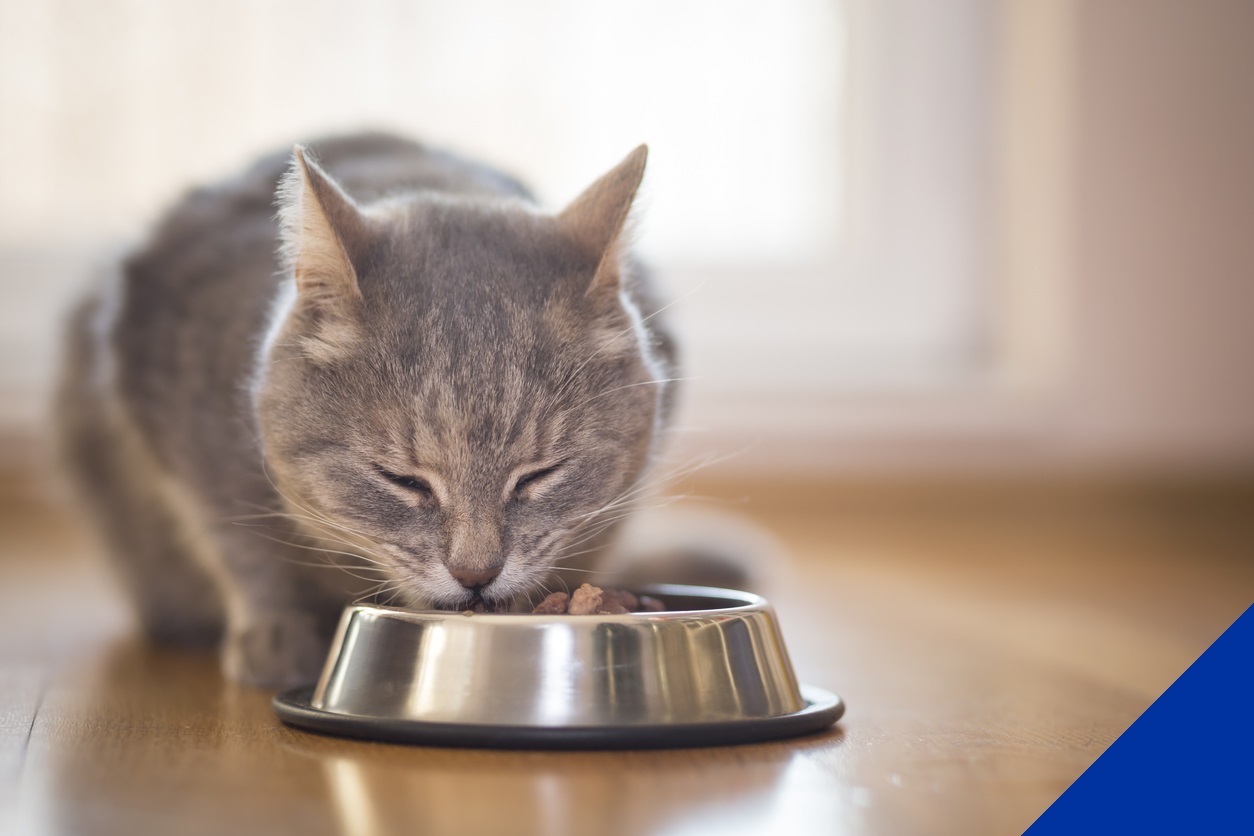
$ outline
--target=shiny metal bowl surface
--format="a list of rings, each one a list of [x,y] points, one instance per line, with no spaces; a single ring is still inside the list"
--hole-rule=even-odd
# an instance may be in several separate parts
[[[345,610],[322,675],[312,692],[276,699],[276,709],[287,722],[367,737],[373,719],[392,729],[447,727],[526,730],[599,729],[737,728],[736,724],[787,720],[798,728],[755,737],[785,736],[818,727],[817,702],[827,726],[844,711],[838,697],[812,689],[804,695],[794,673],[775,615],[766,600],[752,593],[699,587],[659,586],[637,591],[663,599],[669,608],[666,612],[586,616],[433,612],[358,605]],[[345,722],[334,728],[337,717],[363,722]],[[398,735],[421,741],[421,735]]]

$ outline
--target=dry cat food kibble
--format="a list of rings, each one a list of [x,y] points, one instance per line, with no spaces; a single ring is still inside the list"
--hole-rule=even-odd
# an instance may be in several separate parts
[[[662,601],[649,596],[637,596],[625,589],[603,589],[584,583],[572,594],[559,591],[550,594],[533,610],[533,614],[605,615],[635,612],[660,612],[666,609]]]

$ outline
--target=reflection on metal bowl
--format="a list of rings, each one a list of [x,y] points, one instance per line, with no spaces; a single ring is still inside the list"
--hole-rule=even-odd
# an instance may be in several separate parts
[[[717,744],[790,736],[830,726],[844,710],[838,696],[798,686],[775,616],[765,599],[747,592],[697,587],[659,586],[637,590],[667,602],[667,612],[596,615],[469,614],[358,606],[346,609],[322,675],[314,689],[299,689],[276,697],[275,708],[286,722],[317,730],[360,737],[448,745],[552,747],[638,747]]]

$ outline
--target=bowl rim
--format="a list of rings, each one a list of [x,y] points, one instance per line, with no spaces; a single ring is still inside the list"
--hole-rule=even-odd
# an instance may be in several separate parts
[[[740,602],[730,607],[633,612],[622,614],[541,614],[522,612],[481,613],[464,610],[430,610],[368,604],[353,604],[344,609],[343,614],[362,612],[408,621],[483,619],[502,622],[513,621],[536,625],[555,622],[569,622],[573,619],[602,621],[611,620],[635,621],[656,619],[677,620],[703,620],[768,610],[771,606],[766,598],[753,592],[716,587],[675,584],[649,584],[630,589],[634,594],[661,597],[680,597],[730,600]]]

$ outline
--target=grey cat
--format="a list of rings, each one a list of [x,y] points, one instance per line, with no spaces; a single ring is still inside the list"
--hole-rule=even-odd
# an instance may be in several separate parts
[[[675,347],[626,239],[628,213],[645,169],[646,149],[641,146],[557,214],[542,213],[519,182],[490,168],[395,137],[370,133],[315,143],[319,161],[303,149],[266,156],[240,176],[187,196],[74,313],[59,407],[63,448],[148,633],[159,641],[220,644],[225,675],[258,685],[295,685],[315,677],[340,608],[363,594],[412,606],[496,608],[542,587],[556,566],[589,566],[608,548],[669,420],[676,372]],[[328,571],[327,555],[346,571]]]

